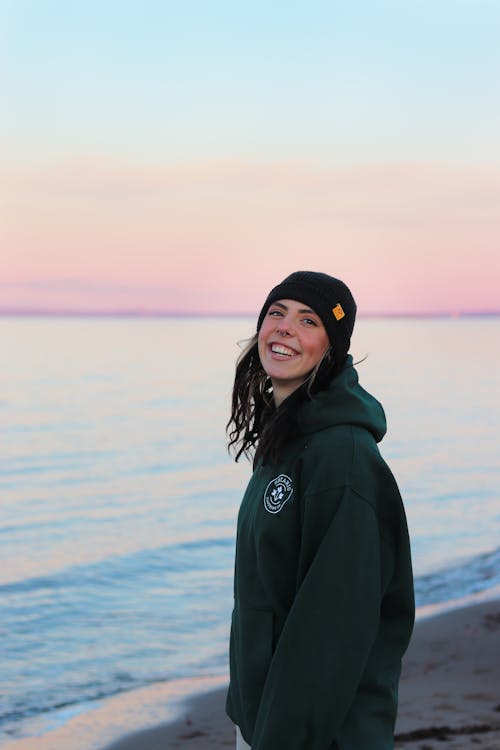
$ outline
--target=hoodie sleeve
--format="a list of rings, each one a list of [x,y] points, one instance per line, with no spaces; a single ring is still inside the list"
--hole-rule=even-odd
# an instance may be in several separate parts
[[[324,492],[309,497],[305,505],[302,545],[309,560],[277,644],[262,696],[252,741],[252,750],[275,750],[280,747],[289,750],[326,750],[334,739],[352,702],[378,631],[381,595],[381,541],[377,518],[373,509],[364,499],[348,488],[335,490],[336,498]],[[334,500],[336,510],[321,538],[317,538],[319,525],[309,515],[323,515],[325,506],[331,508]]]

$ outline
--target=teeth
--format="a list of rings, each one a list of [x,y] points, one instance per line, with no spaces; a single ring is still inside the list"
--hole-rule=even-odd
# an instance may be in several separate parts
[[[277,344],[273,344],[271,348],[273,353],[282,354],[280,355],[292,356],[295,352],[291,349],[282,345]]]

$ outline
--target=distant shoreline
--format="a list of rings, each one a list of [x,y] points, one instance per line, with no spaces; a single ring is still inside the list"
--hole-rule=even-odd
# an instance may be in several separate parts
[[[0,318],[124,318],[144,319],[157,318],[181,319],[218,318],[256,318],[258,311],[248,312],[213,312],[195,311],[127,310],[78,310],[64,309],[60,310],[46,309],[0,308]],[[493,318],[500,317],[500,310],[484,311],[440,311],[425,313],[399,312],[359,313],[358,317],[362,319],[451,319],[477,318]]]

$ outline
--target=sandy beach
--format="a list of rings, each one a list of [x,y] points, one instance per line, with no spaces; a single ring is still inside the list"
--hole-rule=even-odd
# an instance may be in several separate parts
[[[409,750],[432,750],[440,748],[498,750],[500,746],[500,671],[497,664],[500,651],[500,601],[479,604],[432,617],[417,623],[411,645],[405,659],[400,691],[400,707],[396,733],[396,747]],[[204,750],[234,746],[234,729],[223,711],[225,690],[220,688],[191,701],[186,705],[183,718],[177,722],[128,736],[108,746],[105,750]]]
[[[500,599],[457,609],[418,621],[405,659],[400,689],[400,707],[396,731],[396,749],[401,750],[470,750],[474,748],[493,750],[500,748],[500,674],[498,658],[500,651]],[[2,750],[141,750],[210,750],[235,747],[234,729],[224,712],[226,678],[216,677],[193,682],[185,681],[182,694],[167,683],[127,693],[107,701],[38,736],[13,739],[2,745]],[[174,721],[161,723],[163,717],[177,716]]]

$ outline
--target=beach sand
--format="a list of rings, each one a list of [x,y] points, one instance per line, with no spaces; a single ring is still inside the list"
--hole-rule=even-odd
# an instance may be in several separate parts
[[[432,617],[417,623],[411,645],[406,656],[400,688],[400,704],[396,733],[396,747],[406,750],[462,750],[476,748],[500,750],[500,601],[479,604]],[[234,728],[224,713],[225,689],[218,689],[192,700],[186,704],[182,719],[174,723],[128,736],[108,746],[106,750],[202,750],[235,747]]]
[[[404,664],[400,690],[400,704],[396,733],[396,749],[404,750],[500,750],[500,599],[453,610],[418,621]],[[0,742],[2,750],[210,750],[236,747],[234,728],[224,712],[226,678],[221,676],[151,686],[117,696],[85,710],[52,728],[46,726],[41,734]],[[159,723],[172,717],[178,717],[170,723]]]

